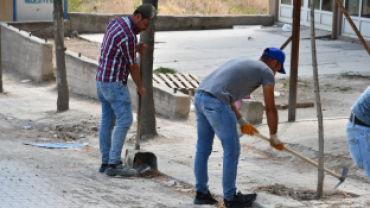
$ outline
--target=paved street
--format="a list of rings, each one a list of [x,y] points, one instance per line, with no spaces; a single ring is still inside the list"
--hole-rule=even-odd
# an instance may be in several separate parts
[[[158,137],[142,143],[143,148],[155,153],[159,160],[159,170],[167,176],[141,178],[110,178],[98,172],[100,156],[97,130],[101,120],[100,105],[97,101],[80,95],[71,94],[70,110],[63,113],[56,113],[56,83],[21,82],[27,77],[9,72],[3,72],[5,94],[0,94],[0,208],[8,207],[178,207],[179,208],[212,206],[195,206],[192,203],[195,183],[193,174],[195,143],[196,143],[196,121],[193,111],[187,121],[173,121],[157,117]],[[258,202],[268,207],[370,207],[370,185],[363,171],[358,169],[350,157],[346,143],[345,126],[350,106],[361,91],[363,83],[369,80],[335,77],[324,90],[336,95],[329,102],[324,101],[326,167],[339,173],[344,164],[350,167],[350,173],[344,184],[340,186],[340,191],[333,193],[331,190],[338,180],[326,174],[325,185],[328,197],[322,200],[302,200],[289,196],[288,194],[273,194],[263,189],[271,185],[284,184],[288,188],[296,190],[316,190],[317,169],[286,153],[273,150],[268,144],[256,138],[243,136],[237,183],[238,190],[244,193],[258,192]],[[158,32],[156,37],[155,66],[172,67],[182,72],[191,72],[201,77],[206,75],[222,63],[237,56],[248,56],[257,59],[264,47],[273,45],[280,46],[286,39],[286,33],[273,28],[246,30],[183,31],[183,32]],[[339,74],[350,70],[367,73],[370,60],[361,45],[342,41],[317,40],[320,75]],[[316,113],[314,108],[299,109],[298,122],[286,123],[287,110],[279,110],[280,117],[279,134],[287,146],[314,160],[317,160],[317,123],[314,118]],[[80,138],[69,142],[89,142],[89,148],[67,150],[44,149],[23,144],[24,142],[42,143],[47,141],[60,143],[64,135],[57,129],[65,127],[77,129],[81,127]],[[209,162],[210,191],[222,197],[221,177],[223,153],[220,142],[216,137]],[[300,76],[311,76],[310,39],[301,39]],[[136,136],[136,121],[129,131],[124,148],[133,148],[133,139]],[[349,91],[338,92],[336,82],[340,82],[347,87],[349,84],[352,88]],[[164,184],[172,179],[181,183],[170,188]],[[265,123],[257,128],[265,135],[269,133]],[[326,114],[334,105],[341,113]],[[286,68],[289,72],[289,46],[285,50],[287,54]],[[353,193],[361,196],[353,199],[348,193]],[[32,127],[28,130],[23,127],[28,125]],[[341,106],[334,104],[341,100]],[[299,95],[300,98],[311,99]],[[93,38],[101,38],[101,35]]]
[[[233,29],[190,31],[184,31],[156,32],[155,37],[154,69],[161,67],[169,67],[185,73],[192,73],[201,77],[205,76],[225,62],[233,58],[243,56],[258,59],[262,53],[263,49],[271,46],[280,47],[288,38],[292,32],[281,31],[281,27],[266,27],[259,29],[255,26],[250,26],[249,29]],[[318,39],[316,41],[319,74],[337,74],[350,71],[369,72],[367,67],[370,63],[369,55],[361,44],[346,42],[338,40]],[[310,32],[309,27],[302,26],[301,31],[299,62],[299,76],[312,76],[312,62]],[[285,68],[287,72],[285,76],[278,74],[277,78],[288,76],[290,72],[291,43],[283,50],[286,54]],[[80,37],[93,41],[102,43],[103,34],[84,34]],[[320,37],[330,35],[330,33],[325,31],[317,30],[316,34]]]

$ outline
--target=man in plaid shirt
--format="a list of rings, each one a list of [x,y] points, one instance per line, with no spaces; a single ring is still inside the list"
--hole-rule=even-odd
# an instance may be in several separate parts
[[[136,60],[136,53],[145,54],[147,46],[143,43],[137,43],[137,39],[136,35],[149,27],[149,20],[155,16],[156,10],[151,4],[143,4],[137,8],[133,14],[126,18],[118,17],[110,21],[106,29],[101,49],[101,54],[99,62],[99,66],[96,75],[97,98],[101,101],[102,111],[102,118],[99,132],[100,150],[102,154],[102,164],[99,171],[111,176],[119,175],[123,168],[121,158],[121,153],[128,129],[131,125],[133,120],[130,95],[127,85],[127,80],[130,73],[137,87],[137,93],[141,95],[141,99],[145,96],[145,92],[140,75],[140,70]],[[112,130],[114,135],[111,140]]]

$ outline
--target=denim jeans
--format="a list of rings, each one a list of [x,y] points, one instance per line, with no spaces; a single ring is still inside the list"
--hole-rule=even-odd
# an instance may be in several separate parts
[[[102,116],[99,134],[100,150],[102,154],[102,164],[119,164],[120,162],[122,149],[126,136],[128,130],[132,123],[133,119],[131,105],[131,100],[127,85],[125,85],[121,82],[104,82],[96,81],[97,93],[98,100],[101,102],[102,112]],[[114,125],[115,125],[113,136],[111,138]]]
[[[240,142],[237,134],[236,127],[237,120],[234,112],[229,105],[225,104],[217,99],[208,95],[200,93],[196,93],[194,100],[194,104],[197,122],[197,132],[198,136],[196,148],[195,164],[194,171],[196,179],[196,187],[197,191],[206,192],[208,188],[208,172],[207,167],[208,159],[212,151],[213,140],[215,133],[220,140],[222,144],[224,152],[223,163],[223,177],[222,181],[224,196],[227,199],[233,199],[236,192],[236,188],[235,184],[237,173],[237,168],[240,151]]]
[[[347,143],[348,143],[351,156],[354,161],[359,169],[364,169],[367,176],[369,181],[370,181],[370,127],[367,127],[355,124],[348,120],[346,132],[347,130]]]

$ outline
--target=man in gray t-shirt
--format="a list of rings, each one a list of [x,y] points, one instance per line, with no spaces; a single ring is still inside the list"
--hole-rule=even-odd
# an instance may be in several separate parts
[[[285,70],[283,66],[285,59],[285,54],[278,48],[271,47],[265,49],[259,61],[243,57],[230,60],[208,75],[200,84],[195,95],[194,100],[195,111],[197,118],[197,127],[198,137],[194,168],[197,193],[194,204],[211,204],[218,203],[210,194],[208,188],[207,164],[209,155],[211,154],[214,135],[216,134],[220,140],[224,149],[223,166],[223,178],[224,202],[226,207],[249,206],[255,199],[257,195],[253,194],[246,195],[237,194],[235,185],[238,160],[240,152],[240,143],[237,131],[237,122],[240,126],[241,132],[252,136],[259,131],[241,117],[242,116],[235,106],[235,102],[249,94],[262,85],[263,89],[266,109],[267,120],[270,132],[270,145],[279,150],[283,150],[284,146],[277,136],[278,113],[275,106],[274,95],[274,90],[275,80],[274,75],[278,72],[285,74]]]
[[[242,57],[240,58],[232,59],[221,66],[206,77],[201,83],[197,89],[199,91],[205,91],[211,94],[221,101],[226,104],[230,104],[234,103],[249,94],[256,89],[261,85],[269,85],[274,86],[275,82],[274,74],[272,70],[263,62],[250,59],[248,58]]]

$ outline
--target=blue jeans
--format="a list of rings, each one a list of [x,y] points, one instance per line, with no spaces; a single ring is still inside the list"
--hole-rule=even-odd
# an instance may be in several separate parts
[[[223,177],[222,181],[224,196],[227,199],[233,199],[236,192],[236,188],[235,184],[237,172],[237,168],[240,151],[240,142],[237,134],[236,127],[237,120],[234,112],[229,105],[225,104],[217,99],[208,95],[200,93],[196,93],[194,100],[194,104],[197,122],[197,132],[198,136],[196,150],[194,169],[196,180],[196,190],[205,193],[208,188],[208,174],[207,167],[208,159],[211,153],[214,136],[216,133],[222,144],[224,152],[223,163]]]
[[[367,127],[359,125],[354,124],[350,121],[348,121],[347,126],[347,141],[348,143],[351,156],[354,161],[359,169],[361,169],[365,170],[365,172],[370,182],[370,127]]]
[[[102,110],[102,116],[99,134],[100,150],[102,154],[102,164],[119,164],[120,162],[122,149],[126,136],[128,130],[132,123],[133,119],[132,111],[131,106],[131,100],[129,92],[128,87],[121,82],[104,82],[96,81],[97,93],[98,100],[101,102]],[[112,133],[114,125],[115,125],[113,134],[113,138],[111,138]]]

